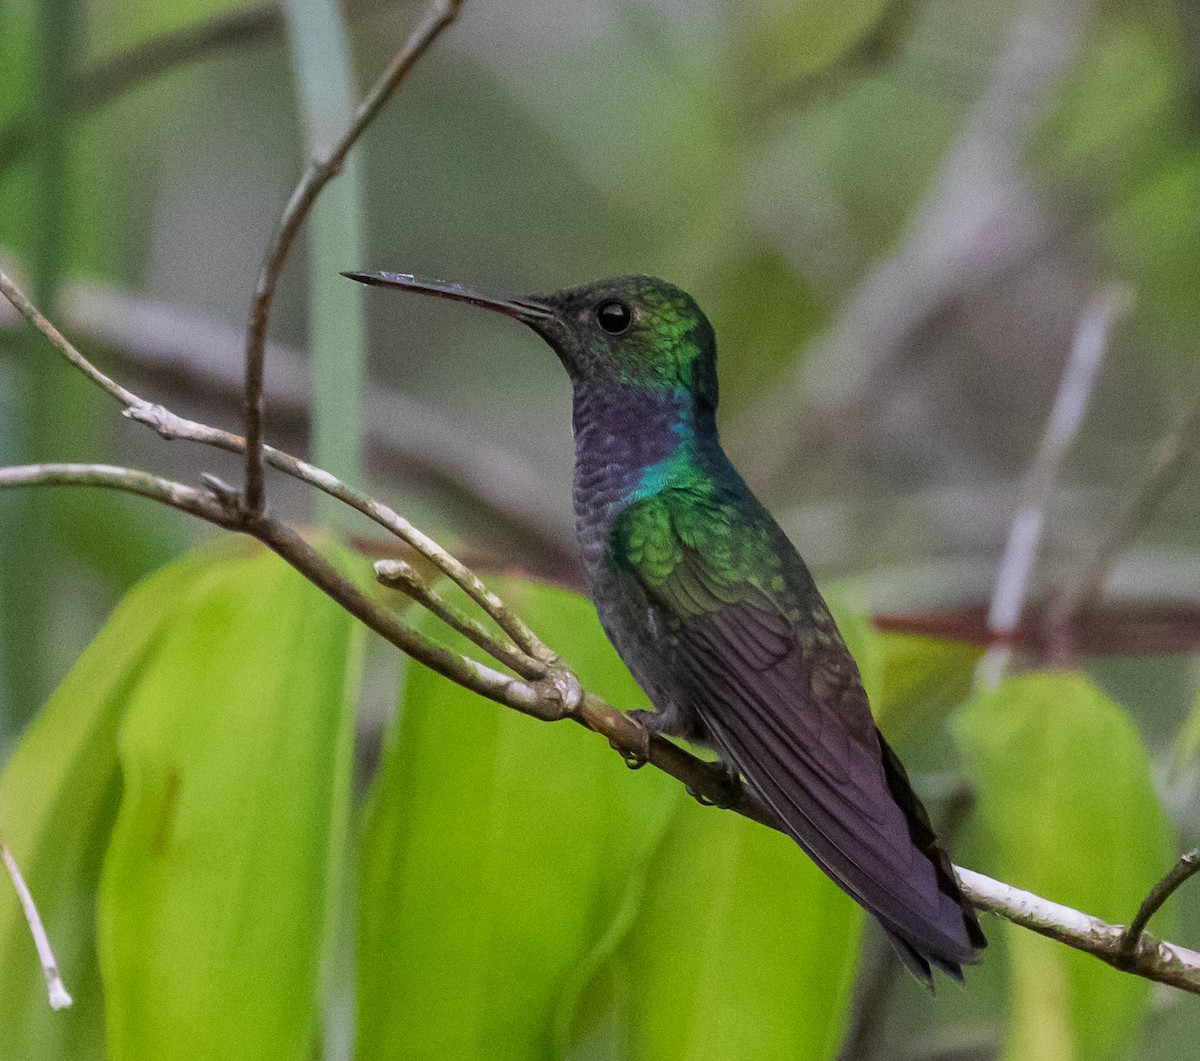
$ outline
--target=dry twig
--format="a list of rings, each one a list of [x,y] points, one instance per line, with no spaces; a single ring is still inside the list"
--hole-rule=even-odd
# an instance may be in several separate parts
[[[258,516],[265,508],[264,471],[265,455],[263,437],[265,348],[270,312],[281,271],[295,237],[324,186],[336,176],[353,146],[428,47],[456,19],[462,0],[438,0],[360,104],[348,130],[325,157],[314,158],[292,194],[268,248],[256,283],[245,345],[245,421],[246,425],[245,480],[240,503],[247,512]]]
[[[62,980],[53,951],[36,905],[16,862],[6,845],[0,844],[0,853],[19,899],[35,945],[47,987],[49,1005],[56,1011],[72,1006],[73,1001]]]

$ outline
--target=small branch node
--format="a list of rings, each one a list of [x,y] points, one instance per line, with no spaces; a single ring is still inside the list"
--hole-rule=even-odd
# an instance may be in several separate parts
[[[215,475],[208,473],[201,473],[201,481],[213,498],[224,508],[231,513],[236,513],[240,511],[240,491]]]
[[[410,563],[402,559],[384,559],[376,562],[373,567],[377,581],[382,585],[391,588],[397,588],[407,591],[413,591],[424,587],[424,581]]]
[[[548,676],[548,680],[556,691],[567,715],[574,715],[583,700],[583,692],[581,684],[577,676],[569,669],[559,666],[552,667]]]
[[[152,428],[165,440],[170,441],[178,437],[179,419],[163,405],[150,402],[142,402],[129,406],[121,412],[124,417]]]

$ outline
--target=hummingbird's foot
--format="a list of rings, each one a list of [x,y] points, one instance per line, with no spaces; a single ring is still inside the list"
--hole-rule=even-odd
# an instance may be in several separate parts
[[[615,741],[610,741],[610,745],[620,754],[630,769],[640,769],[650,761],[652,731],[647,725],[644,717],[654,712],[635,710],[628,712],[628,716],[638,724],[639,728],[638,747],[633,750],[619,746]]]
[[[744,785],[740,775],[735,767],[719,761],[707,767],[726,789],[726,795],[720,799],[715,800],[694,789],[691,785],[686,786],[687,793],[703,806],[711,806],[720,809],[730,809],[738,803],[743,795]]]

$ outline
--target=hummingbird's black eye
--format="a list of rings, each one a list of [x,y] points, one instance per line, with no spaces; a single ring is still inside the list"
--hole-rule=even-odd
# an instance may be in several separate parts
[[[618,334],[627,329],[631,321],[631,312],[628,306],[618,300],[603,303],[597,307],[596,312],[597,321],[604,330],[613,334]]]

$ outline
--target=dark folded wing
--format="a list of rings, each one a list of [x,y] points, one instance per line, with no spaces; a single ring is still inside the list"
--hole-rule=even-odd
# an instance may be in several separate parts
[[[925,958],[958,975],[958,964],[971,962],[984,939],[899,763],[876,730],[858,672],[825,605],[791,545],[771,521],[748,520],[738,508],[678,491],[665,491],[628,509],[614,528],[616,553],[655,611],[657,625],[666,632],[666,652],[673,688],[702,718],[723,753],[784,822],[793,837],[831,878],[879,919],[900,946],[902,956],[919,975],[929,975]]]

